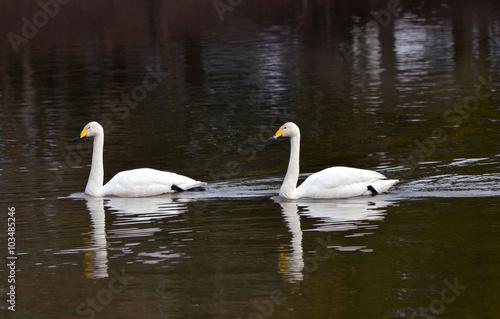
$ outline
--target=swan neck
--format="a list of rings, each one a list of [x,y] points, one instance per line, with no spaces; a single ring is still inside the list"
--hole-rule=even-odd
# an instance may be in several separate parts
[[[286,198],[293,199],[295,194],[297,184],[299,175],[299,169],[300,147],[300,135],[291,137],[290,141],[291,147],[290,152],[290,156],[288,168],[282,186],[280,190],[280,195]]]
[[[99,135],[94,138],[92,158],[91,169],[88,181],[86,188],[85,193],[94,196],[99,196],[101,190],[103,186],[104,175],[103,166],[103,157],[104,137],[103,135]]]

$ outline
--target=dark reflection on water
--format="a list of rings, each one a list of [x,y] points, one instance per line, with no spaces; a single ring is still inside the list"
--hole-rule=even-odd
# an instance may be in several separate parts
[[[210,1],[73,2],[58,5],[58,11],[44,19],[39,2],[7,2],[0,4],[0,160],[0,201],[4,208],[16,206],[16,312],[9,311],[7,302],[0,302],[0,309],[8,318],[133,318],[333,318],[498,317],[496,287],[500,283],[498,243],[499,167],[500,10],[496,1],[443,1],[439,2],[389,1],[219,1],[233,6],[225,11]],[[289,143],[265,143],[284,121],[294,120],[302,129],[301,177],[331,165],[344,165],[377,170],[402,182],[389,194],[377,197],[329,201],[281,201],[275,198],[287,166]],[[71,143],[85,124],[95,119],[105,127],[105,181],[121,170],[142,167],[171,170],[209,183],[207,192],[141,199],[91,198],[82,194],[89,174],[91,142]],[[35,36],[23,24],[38,16]],[[26,38],[13,46],[12,33]],[[0,292],[6,297],[8,284],[1,285]]]

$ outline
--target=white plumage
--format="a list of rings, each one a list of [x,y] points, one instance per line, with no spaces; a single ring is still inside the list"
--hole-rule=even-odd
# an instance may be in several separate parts
[[[299,171],[300,143],[300,131],[297,125],[289,121],[283,125],[270,140],[276,140],[282,137],[290,137],[291,148],[290,155],[289,166],[279,193],[280,196],[288,199],[309,198],[343,198],[376,194],[385,192],[392,186],[398,182],[398,180],[389,180],[383,175],[377,172],[368,170],[346,167],[331,167],[311,175],[298,187],[296,186],[298,181]]]
[[[104,130],[98,122],[90,122],[85,126],[80,135],[75,141],[87,137],[94,137],[91,169],[85,193],[89,195],[99,197],[108,196],[131,197],[139,197],[154,196],[180,190],[188,190],[206,185],[206,183],[195,180],[185,176],[170,172],[155,170],[156,169],[145,168],[123,171],[115,175],[108,183],[103,186],[104,173],[103,162]]]

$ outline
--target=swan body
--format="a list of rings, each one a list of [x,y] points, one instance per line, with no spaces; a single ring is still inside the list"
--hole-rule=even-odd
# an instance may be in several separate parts
[[[298,187],[296,186],[298,181],[299,173],[300,141],[300,131],[297,125],[289,121],[283,125],[270,140],[276,140],[283,137],[289,137],[291,145],[290,158],[287,172],[280,190],[279,195],[287,199],[310,198],[326,199],[331,198],[345,198],[366,195],[374,195],[385,192],[400,180],[389,180],[384,175],[374,171],[347,167],[331,167],[311,175]]]
[[[174,173],[147,168],[134,169],[120,172],[117,174],[103,186],[104,173],[103,164],[104,130],[98,122],[90,122],[83,129],[79,137],[75,138],[74,141],[87,137],[94,137],[91,169],[87,185],[85,189],[85,194],[97,197],[111,196],[128,197],[139,197],[154,196],[175,191],[194,190],[202,190],[201,186],[206,185],[206,183],[195,180],[185,176]]]

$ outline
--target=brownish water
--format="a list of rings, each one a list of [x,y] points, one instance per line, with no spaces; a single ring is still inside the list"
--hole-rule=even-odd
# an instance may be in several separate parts
[[[432,318],[495,318],[499,316],[500,217],[500,113],[500,6],[494,1],[444,1],[424,4],[413,1],[321,1],[185,1],[87,2],[74,0],[44,9],[34,2],[0,2],[0,179],[1,225],[0,309],[2,318]],[[276,197],[288,161],[289,143],[266,143],[283,122],[293,120],[302,128],[301,171],[303,176],[329,166],[343,165],[376,170],[401,181],[389,195],[343,200],[286,202]],[[121,170],[142,167],[170,170],[210,183],[206,192],[138,199],[90,198],[83,194],[90,167],[91,143],[72,143],[87,121],[98,120],[105,128],[105,181]],[[8,207],[15,207],[15,312],[8,309],[10,294]]]

